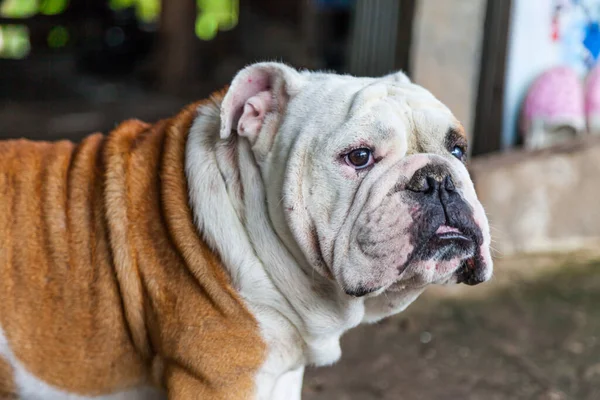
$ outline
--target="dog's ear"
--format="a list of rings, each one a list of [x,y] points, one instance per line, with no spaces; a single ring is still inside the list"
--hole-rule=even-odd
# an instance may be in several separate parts
[[[221,104],[220,119],[221,117],[220,135],[222,139],[228,138],[233,130],[237,131],[238,135],[248,137],[253,144],[262,128],[266,118],[271,112],[283,111],[290,96],[299,90],[303,77],[297,70],[280,63],[256,63],[245,68],[238,73],[233,80]]]
[[[397,82],[399,83],[410,84],[411,82],[410,78],[402,71],[397,71],[389,74],[382,77],[382,79]]]

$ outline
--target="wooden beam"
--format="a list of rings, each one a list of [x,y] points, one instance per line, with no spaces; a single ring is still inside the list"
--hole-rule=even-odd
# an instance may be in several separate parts
[[[397,33],[396,47],[395,64],[396,68],[404,71],[407,75],[411,76],[410,65],[410,56],[413,39],[413,23],[415,15],[416,4],[416,0],[400,0]]]
[[[380,76],[392,72],[396,67],[396,59],[398,18],[400,6],[400,0],[358,0],[354,8],[353,27],[348,67],[350,73],[355,75]]]
[[[196,4],[195,0],[162,0],[159,30],[158,35],[158,46],[155,59],[159,89],[165,93],[178,94],[185,91],[186,86],[193,80],[195,69],[195,48],[197,39],[195,35]]]
[[[472,155],[479,155],[502,150],[502,128],[504,92],[508,37],[509,33],[512,0],[488,0],[486,13],[481,61],[478,95],[476,102],[476,112],[473,133]]]

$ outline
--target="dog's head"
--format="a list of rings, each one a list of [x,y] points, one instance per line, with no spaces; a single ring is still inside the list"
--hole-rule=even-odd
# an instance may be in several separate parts
[[[336,281],[346,294],[357,297],[424,287],[429,284],[456,282],[474,285],[488,280],[492,273],[488,223],[465,166],[467,141],[462,127],[449,110],[431,94],[400,73],[378,78],[361,78],[322,73],[300,72],[279,63],[260,63],[247,67],[236,76],[222,103],[221,112],[221,137],[228,137],[233,130],[249,140],[261,171],[267,192],[268,209],[273,227],[293,254],[325,277]]]

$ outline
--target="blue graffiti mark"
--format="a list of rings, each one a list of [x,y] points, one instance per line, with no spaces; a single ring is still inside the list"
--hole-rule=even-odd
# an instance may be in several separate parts
[[[598,60],[598,57],[600,53],[600,24],[595,21],[587,24],[585,28],[585,36],[583,42],[584,46],[588,49],[594,61]]]

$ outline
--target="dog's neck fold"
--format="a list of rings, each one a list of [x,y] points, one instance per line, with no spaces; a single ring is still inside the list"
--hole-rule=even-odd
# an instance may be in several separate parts
[[[351,298],[342,294],[335,283],[309,271],[306,261],[296,259],[278,236],[268,215],[265,185],[249,141],[236,135],[223,140],[219,138],[221,96],[216,96],[211,103],[199,107],[197,117],[189,133],[186,151],[186,171],[190,193],[190,202],[196,223],[208,244],[219,254],[230,274],[234,285],[256,315],[267,341],[272,348],[294,343],[298,349],[293,367],[306,364],[322,365],[336,362],[340,355],[339,338],[345,331],[361,322],[364,312],[363,300]]]

